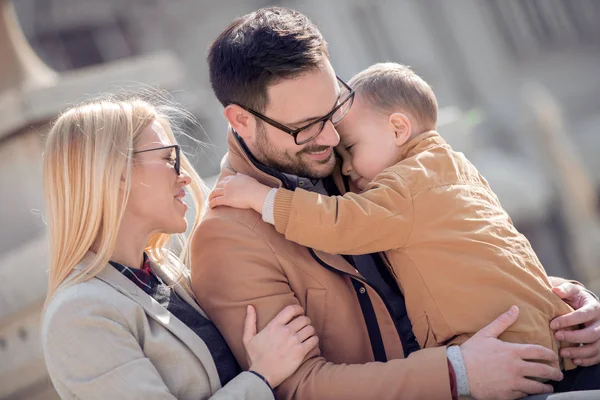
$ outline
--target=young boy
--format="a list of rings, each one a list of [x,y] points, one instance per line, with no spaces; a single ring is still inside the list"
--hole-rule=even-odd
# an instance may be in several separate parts
[[[326,252],[340,254],[362,254],[385,251],[392,270],[404,294],[408,313],[417,339],[422,348],[462,343],[514,303],[520,307],[520,319],[499,337],[504,341],[540,344],[556,351],[567,343],[558,344],[548,326],[550,320],[571,311],[570,307],[551,291],[552,285],[527,239],[517,231],[486,181],[462,153],[454,152],[436,131],[437,100],[430,86],[406,66],[383,62],[357,74],[349,83],[356,91],[354,105],[337,127],[341,140],[337,150],[343,160],[342,172],[350,178],[351,185],[362,192],[330,197],[303,190],[271,189],[246,176],[238,175],[222,181],[211,194],[211,207],[226,205],[239,208],[253,208],[289,240]],[[566,369],[575,368],[570,362]]]

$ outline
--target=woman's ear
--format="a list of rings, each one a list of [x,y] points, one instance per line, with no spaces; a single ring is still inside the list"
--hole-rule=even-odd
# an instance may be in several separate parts
[[[390,115],[389,122],[395,134],[395,141],[397,146],[401,146],[405,144],[410,138],[412,133],[412,127],[410,119],[404,114],[396,112]]]
[[[224,110],[224,116],[228,121],[230,125],[244,140],[250,141],[254,138],[255,128],[255,122],[253,117],[252,119],[249,113],[239,106],[235,104],[229,104]]]
[[[127,187],[126,186],[126,182],[125,173],[122,173],[121,176],[119,188],[121,191],[125,191]]]

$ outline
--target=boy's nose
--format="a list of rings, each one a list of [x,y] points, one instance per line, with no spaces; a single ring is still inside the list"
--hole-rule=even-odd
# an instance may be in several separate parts
[[[342,173],[345,175],[349,176],[352,170],[351,163],[346,160],[344,160],[342,166]]]

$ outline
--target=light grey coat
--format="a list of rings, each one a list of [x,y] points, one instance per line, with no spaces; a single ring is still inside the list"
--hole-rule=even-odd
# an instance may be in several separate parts
[[[98,276],[88,281],[60,288],[49,303],[43,318],[42,339],[45,359],[52,382],[62,399],[179,399],[186,400],[210,399],[217,400],[274,399],[273,394],[266,384],[253,374],[244,371],[222,388],[215,364],[205,342],[183,323],[112,266],[107,265]],[[175,286],[175,291],[201,314],[207,316],[193,298],[186,293],[181,286]],[[155,273],[167,284],[173,283],[173,279],[164,268],[154,267]],[[76,269],[82,269],[85,260]]]

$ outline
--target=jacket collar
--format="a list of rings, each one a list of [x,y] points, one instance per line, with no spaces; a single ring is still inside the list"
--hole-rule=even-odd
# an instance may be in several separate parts
[[[447,145],[447,143],[436,131],[432,130],[421,133],[405,144],[399,155],[397,162],[399,162],[407,158],[412,157],[429,149],[443,145]]]
[[[228,136],[228,142],[229,152],[224,161],[232,171],[240,172],[253,177],[265,185],[273,187],[283,187],[290,190],[294,190],[297,188],[323,193],[319,183],[320,180],[316,180],[285,173],[277,170],[260,162],[251,152],[241,137],[231,127]]]
[[[216,392],[221,386],[220,379],[211,354],[206,344],[197,334],[160,304],[136,285],[129,279],[111,265],[107,263],[98,275],[94,278],[102,281],[141,306],[149,317],[156,321],[178,338],[201,360],[207,372],[212,392]],[[202,315],[207,318],[206,314],[182,287],[174,280],[174,276],[164,268],[157,264],[152,263],[152,270],[167,284],[174,288],[175,292],[198,311]],[[89,251],[84,258],[74,269],[81,272],[96,256]]]
[[[251,176],[263,184],[272,187],[282,187],[284,177],[282,173],[261,163],[254,157],[238,134],[231,128],[229,128],[228,139],[228,152],[223,160],[221,177],[237,173],[242,173]]]

